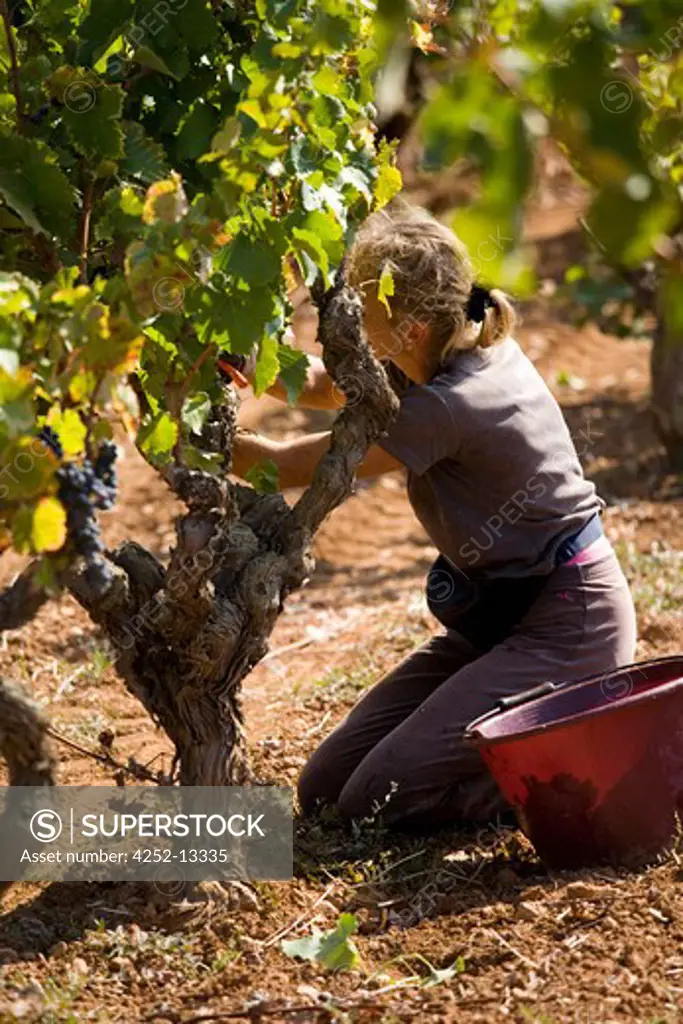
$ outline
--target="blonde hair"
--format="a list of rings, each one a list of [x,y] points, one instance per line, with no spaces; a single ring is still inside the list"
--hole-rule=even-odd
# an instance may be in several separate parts
[[[477,324],[468,319],[467,306],[474,281],[474,272],[465,246],[452,231],[425,211],[402,200],[394,200],[387,206],[369,217],[361,227],[347,256],[346,273],[349,284],[359,289],[371,285],[378,286],[381,274],[388,269],[394,280],[394,295],[389,297],[392,318],[405,325],[415,321],[427,324],[442,359],[454,351],[489,346],[511,334],[516,322],[515,310],[503,292],[493,288],[490,293],[493,304],[485,310],[483,322]]]

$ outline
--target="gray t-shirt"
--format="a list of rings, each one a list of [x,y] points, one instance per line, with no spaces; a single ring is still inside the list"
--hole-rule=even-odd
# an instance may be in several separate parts
[[[408,495],[414,511],[435,547],[467,575],[516,576],[551,572],[558,547],[604,506],[593,485],[584,478],[576,450],[560,408],[537,370],[511,337],[487,349],[476,349],[452,355],[427,385],[411,385],[402,396],[399,414],[380,445],[408,468]]]

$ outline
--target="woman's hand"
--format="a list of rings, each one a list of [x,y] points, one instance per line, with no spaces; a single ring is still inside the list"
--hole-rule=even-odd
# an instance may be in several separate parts
[[[281,489],[293,487],[304,487],[311,483],[316,466],[328,449],[330,436],[329,432],[309,435],[286,442],[279,442],[254,433],[238,429],[233,445],[233,472],[243,478],[253,466],[266,461],[273,461],[277,467],[279,485]]]

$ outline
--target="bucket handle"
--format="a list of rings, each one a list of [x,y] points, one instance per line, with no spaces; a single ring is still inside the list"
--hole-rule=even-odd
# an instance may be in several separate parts
[[[480,726],[498,714],[523,705],[537,698],[554,692],[564,684],[547,681],[522,692],[510,695],[499,699],[490,710],[468,724],[463,735],[464,742],[477,746],[481,738],[478,732]]]
[[[498,711],[506,711],[520,706],[530,701],[555,691],[559,685],[550,681],[545,682],[525,691],[501,698],[496,703],[494,708]]]

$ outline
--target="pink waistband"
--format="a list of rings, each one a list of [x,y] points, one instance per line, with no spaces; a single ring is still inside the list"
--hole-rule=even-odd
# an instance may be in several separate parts
[[[611,544],[606,536],[602,535],[563,565],[571,565],[591,563],[596,561],[612,551]]]

